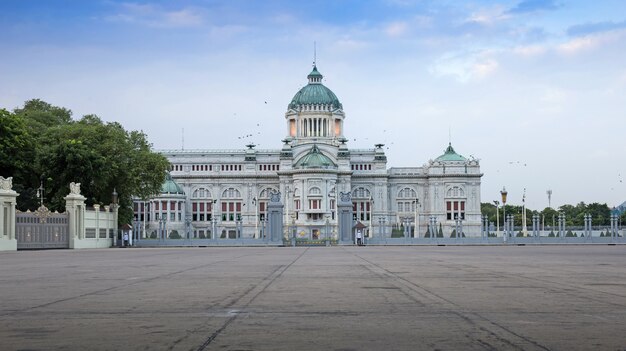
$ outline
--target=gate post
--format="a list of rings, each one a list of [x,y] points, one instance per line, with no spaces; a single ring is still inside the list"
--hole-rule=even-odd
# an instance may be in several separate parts
[[[12,189],[12,177],[6,178],[0,176],[0,251],[17,251],[16,228],[16,199],[19,194]]]
[[[283,236],[283,209],[284,205],[280,202],[280,192],[270,193],[270,200],[267,205],[267,217],[268,215],[267,226],[268,231],[267,240],[272,244],[282,244]]]
[[[353,207],[351,197],[351,193],[349,192],[346,193],[340,192],[339,200],[337,204],[338,216],[338,237],[341,244],[354,244],[353,233],[352,229],[353,217]]]
[[[71,182],[70,185],[70,194],[64,198],[66,202],[66,211],[68,215],[69,229],[69,248],[77,248],[80,246],[79,241],[85,238],[85,228],[84,224],[85,206],[85,202],[86,198],[80,194],[80,183]],[[98,237],[100,233],[96,233]]]

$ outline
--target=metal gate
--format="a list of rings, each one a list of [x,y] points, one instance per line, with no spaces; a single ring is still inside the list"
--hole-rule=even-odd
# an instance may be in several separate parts
[[[45,206],[41,206],[35,212],[18,212],[16,215],[16,230],[17,250],[30,249],[60,249],[69,248],[69,227],[68,214],[64,213],[50,212]]]

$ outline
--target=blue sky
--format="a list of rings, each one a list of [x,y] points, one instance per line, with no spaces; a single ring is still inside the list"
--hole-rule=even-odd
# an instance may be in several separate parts
[[[609,0],[600,2],[547,0],[465,1],[390,0],[384,1],[109,1],[20,1],[0,1],[0,107],[11,109],[34,97],[72,109],[76,117],[93,112],[108,121],[119,121],[128,129],[144,129],[156,149],[181,148],[184,127],[185,148],[236,149],[251,141],[263,148],[278,148],[286,132],[284,116],[288,102],[305,82],[313,59],[313,41],[317,42],[317,62],[326,84],[337,94],[346,111],[346,135],[352,148],[364,148],[385,142],[390,166],[419,166],[443,153],[450,137],[457,152],[481,159],[484,202],[497,199],[501,188],[506,185],[511,203],[520,203],[525,187],[529,206],[541,209],[547,205],[546,189],[553,189],[553,205],[583,201],[616,205],[626,200],[626,137],[626,2]]]

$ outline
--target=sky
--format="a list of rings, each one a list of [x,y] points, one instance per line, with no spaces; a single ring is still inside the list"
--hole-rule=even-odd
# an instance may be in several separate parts
[[[104,120],[120,122],[126,129],[144,131],[155,149],[237,149],[253,141],[259,149],[278,149],[287,132],[284,115],[294,94],[305,84],[313,62],[315,44],[317,69],[324,75],[324,84],[338,96],[346,112],[345,133],[350,148],[370,148],[384,142],[389,166],[421,166],[442,154],[450,141],[458,153],[481,160],[483,203],[499,199],[502,186],[508,190],[508,204],[521,205],[524,191],[528,208],[541,209],[548,206],[547,189],[552,190],[552,205],[600,202],[614,207],[626,201],[626,3],[622,0],[585,1],[549,0],[473,1],[420,0],[264,1],[219,1],[197,0],[156,1],[2,0],[0,4],[0,107],[10,110],[35,97],[72,110],[75,118],[94,113]]]

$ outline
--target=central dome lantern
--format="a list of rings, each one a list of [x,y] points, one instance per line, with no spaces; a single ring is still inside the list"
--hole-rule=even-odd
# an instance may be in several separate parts
[[[316,141],[330,143],[336,143],[337,140],[343,137],[343,121],[345,116],[343,111],[343,107],[336,95],[328,88],[322,84],[323,76],[314,64],[312,71],[308,75],[308,84],[299,90],[294,96],[288,106],[288,110],[285,116],[288,122],[288,137],[296,144],[307,141]]]
[[[307,77],[308,79],[308,84],[296,93],[288,107],[297,109],[299,107],[305,105],[314,105],[321,106],[325,109],[341,109],[342,106],[337,97],[331,90],[322,84],[323,75],[318,71],[315,65],[312,71]]]

